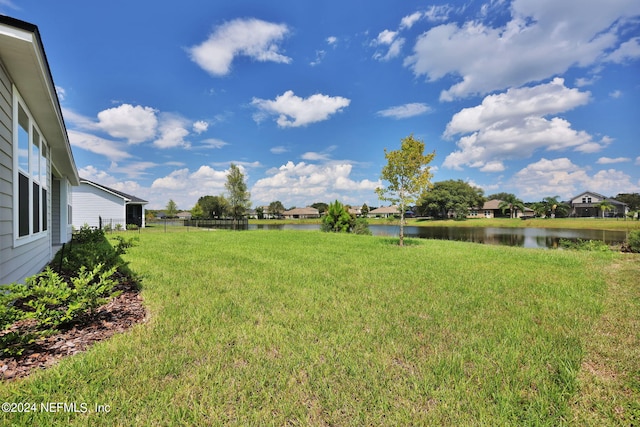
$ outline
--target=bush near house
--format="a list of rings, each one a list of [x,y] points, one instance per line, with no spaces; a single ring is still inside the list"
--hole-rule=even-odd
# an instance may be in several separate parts
[[[631,252],[640,253],[640,230],[635,230],[630,232],[628,240],[628,245],[629,249]]]
[[[54,334],[72,325],[85,316],[91,316],[96,308],[119,294],[115,289],[120,280],[128,279],[131,275],[120,257],[132,243],[120,237],[115,239],[119,242],[114,247],[106,240],[103,230],[92,230],[88,227],[83,227],[77,232],[68,248],[64,246],[51,263],[43,272],[26,279],[24,284],[16,283],[4,286],[0,296],[0,356],[20,355],[26,347],[40,339]]]

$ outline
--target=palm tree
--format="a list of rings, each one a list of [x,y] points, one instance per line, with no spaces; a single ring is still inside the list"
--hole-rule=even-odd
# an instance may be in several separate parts
[[[610,211],[614,209],[614,208],[613,204],[609,201],[605,199],[595,205],[602,211],[602,217],[603,219],[605,215],[605,211]]]
[[[551,197],[545,197],[539,204],[544,207],[544,215],[550,218],[555,218],[557,212],[558,214],[565,215],[568,211],[569,207],[564,203],[558,201],[559,196],[555,196]]]
[[[510,218],[516,218],[516,212],[519,210],[524,212],[525,208],[524,202],[516,197],[515,195],[509,194],[499,203],[498,207],[500,210],[501,208],[503,215],[508,208],[510,211]]]

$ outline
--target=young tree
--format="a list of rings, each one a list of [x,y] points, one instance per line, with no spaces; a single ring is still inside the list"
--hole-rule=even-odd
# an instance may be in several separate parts
[[[178,208],[176,202],[171,199],[170,199],[166,206],[166,211],[167,217],[171,218],[172,217],[176,217]]]
[[[364,203],[361,208],[361,216],[366,218],[370,211],[370,209],[366,203]]]
[[[376,192],[379,198],[398,206],[400,213],[400,246],[404,246],[404,231],[405,213],[408,207],[417,201],[420,195],[431,185],[430,180],[432,176],[428,165],[435,156],[435,152],[424,155],[425,142],[416,139],[411,135],[401,140],[401,146],[400,150],[389,151],[385,150],[385,157],[388,163],[382,168],[381,179],[388,182],[388,186],[376,188]]]
[[[191,210],[191,214],[193,219],[199,219],[203,217],[204,213],[204,212],[200,204],[196,203],[196,204]]]
[[[250,194],[247,189],[244,175],[238,166],[232,163],[231,163],[229,172],[227,175],[227,182],[225,183],[225,187],[228,193],[228,198],[230,211],[232,218],[236,221],[245,215],[246,210],[250,208]]]
[[[348,212],[348,208],[336,200],[336,201],[328,205],[326,214],[323,218],[322,223],[321,230],[327,232],[351,232],[351,231],[355,225],[355,217]]]

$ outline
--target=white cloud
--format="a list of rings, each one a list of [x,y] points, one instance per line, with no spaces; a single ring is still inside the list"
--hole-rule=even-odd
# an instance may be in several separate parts
[[[263,62],[269,61],[279,63],[290,63],[292,59],[279,52],[280,48],[279,44],[289,32],[289,28],[283,24],[277,24],[255,19],[237,19],[218,26],[205,42],[189,49],[191,59],[207,72],[215,76],[223,76],[230,72],[232,62],[236,56],[247,56],[255,60]]]
[[[321,94],[314,94],[307,98],[302,98],[295,95],[293,91],[290,90],[272,100],[253,98],[252,105],[256,106],[260,111],[254,118],[258,123],[268,115],[277,115],[278,117],[276,121],[279,127],[296,127],[305,126],[309,124],[326,120],[332,115],[341,111],[350,104],[350,100],[339,96],[333,97]]]
[[[387,61],[400,55],[402,47],[405,43],[405,39],[401,37],[398,37],[398,31],[383,30],[372,43],[373,46],[388,46],[387,52],[384,54],[377,52],[373,55],[374,60]]]
[[[183,139],[188,136],[190,132],[186,129],[189,127],[189,121],[174,114],[164,113],[161,117],[160,123],[158,128],[160,136],[153,143],[156,147],[164,149],[168,148],[183,147],[188,148],[191,144]]]
[[[124,175],[132,179],[139,178],[144,175],[147,175],[147,170],[155,167],[159,165],[155,163],[147,161],[133,162],[127,162],[125,165],[121,166],[116,162],[114,160],[109,168],[110,172]]]
[[[106,132],[113,137],[127,139],[129,143],[134,144],[149,140],[155,136],[158,123],[156,115],[157,111],[151,107],[135,106],[128,104],[122,104],[122,105],[99,112],[97,116],[99,121],[96,125],[97,128]]]
[[[599,0],[519,0],[510,4],[511,20],[501,27],[491,27],[479,22],[469,21],[460,26],[452,22],[434,27],[418,37],[413,49],[413,54],[405,59],[404,65],[411,69],[416,76],[426,76],[429,81],[436,81],[446,76],[457,75],[461,80],[441,93],[440,99],[446,101],[538,81],[561,74],[573,66],[586,67],[601,61],[606,53],[619,48],[608,60],[614,60],[636,56],[637,41],[624,42],[620,47],[620,24],[640,14],[640,3],[634,0],[621,0],[603,7]]]
[[[302,154],[301,158],[304,160],[315,161],[323,161],[328,160],[330,159],[330,155],[326,153],[311,152],[307,152]]]
[[[320,64],[324,58],[326,54],[326,51],[322,50],[316,50],[316,56],[315,60],[311,61],[310,64],[311,66],[315,66]]]
[[[612,158],[606,157],[602,157],[598,159],[596,163],[599,164],[611,164],[629,162],[633,159],[626,157],[622,157]]]
[[[519,121],[524,117],[535,116],[543,116],[568,111],[579,106],[588,104],[592,95],[588,92],[581,92],[576,89],[570,89],[565,86],[563,78],[555,78],[550,83],[515,89],[510,89],[504,93],[486,96],[479,106],[466,108],[455,114],[446,127],[445,136],[450,137],[456,134],[471,132],[484,129],[497,123],[507,124]]]
[[[338,40],[338,38],[334,36],[329,36],[331,37],[327,37],[326,41],[329,45],[333,45],[337,44]]]
[[[150,188],[151,193],[161,200],[166,199],[167,201],[171,198],[187,209],[191,208],[196,203],[198,198],[205,195],[218,195],[224,193],[228,170],[218,170],[202,164],[196,171],[192,172],[187,168],[179,169],[173,171],[168,175],[154,180]]]
[[[202,141],[201,142],[204,147],[208,148],[219,149],[229,144],[225,141],[219,139],[213,138],[209,138]]]
[[[452,9],[449,5],[432,5],[428,10],[424,12],[424,16],[428,21],[433,22],[441,22],[447,20]]]
[[[622,43],[621,44],[618,49],[613,52],[607,56],[606,60],[611,62],[618,63],[622,63],[640,58],[640,37],[636,37]]]
[[[379,111],[376,113],[378,116],[394,118],[395,119],[403,119],[412,117],[424,114],[429,112],[433,110],[426,104],[422,103],[410,103],[406,104],[392,107]]]
[[[88,165],[78,170],[80,177],[128,194],[143,198],[146,196],[146,190],[134,181],[122,181],[111,175],[108,172],[98,169],[92,165]]]
[[[71,145],[106,157],[111,160],[118,161],[133,157],[128,153],[122,143],[108,140],[88,133],[72,130],[68,130],[69,141]]]
[[[527,166],[514,175],[514,186],[519,189],[521,197],[531,200],[538,200],[550,195],[558,195],[562,198],[568,199],[582,191],[588,190],[612,196],[622,192],[639,192],[640,186],[631,182],[631,177],[625,173],[614,169],[601,170],[590,176],[588,169],[577,165],[567,158],[561,158],[550,160],[544,158]]]
[[[208,122],[201,120],[200,120],[193,123],[193,131],[198,134],[204,133],[208,130],[209,124]]]
[[[271,153],[276,154],[281,154],[285,153],[289,151],[286,147],[282,146],[275,146],[277,147],[272,147],[270,150]]]
[[[609,94],[610,97],[616,99],[617,99],[623,96],[623,95],[622,91],[618,90],[615,90],[610,93]]]
[[[345,203],[361,203],[367,199],[371,200],[375,198],[373,191],[381,184],[366,179],[358,181],[351,178],[352,164],[342,162],[324,165],[310,164],[303,162],[295,164],[290,161],[280,167],[267,171],[270,176],[258,180],[251,190],[252,197],[260,203],[268,203],[279,199],[286,205],[304,206],[319,201],[329,201],[337,199]]]
[[[66,96],[66,91],[65,89],[61,87],[56,85],[55,88],[57,95],[60,101],[64,101],[64,100]]]
[[[598,142],[594,141],[588,133],[574,130],[568,121],[559,117],[545,118],[544,116],[560,113],[588,103],[590,99],[590,93],[564,87],[564,79],[556,78],[552,82],[528,88],[511,89],[504,93],[486,96],[480,105],[470,108],[466,108],[455,114],[447,126],[444,135],[450,137],[460,134],[464,135],[457,142],[458,150],[453,152],[446,157],[443,165],[448,168],[461,169],[463,165],[495,172],[504,170],[504,161],[529,157],[537,150],[550,150],[555,151],[571,149],[582,152],[597,152],[612,141],[607,136]]]
[[[401,29],[409,29],[418,21],[423,17],[423,13],[421,12],[414,12],[413,14],[406,16],[401,19],[400,28]]]

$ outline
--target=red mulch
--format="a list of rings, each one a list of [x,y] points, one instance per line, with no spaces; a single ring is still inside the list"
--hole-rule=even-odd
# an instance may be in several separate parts
[[[28,347],[20,356],[0,357],[0,380],[11,380],[27,376],[36,369],[44,369],[55,364],[64,357],[76,354],[89,348],[93,343],[107,339],[116,333],[124,332],[136,324],[144,322],[147,314],[142,302],[142,298],[139,290],[135,283],[124,283],[117,286],[115,290],[122,290],[121,294],[96,310],[93,316],[88,317],[55,335],[40,340]],[[5,333],[21,326],[15,324],[11,329],[2,332]]]

